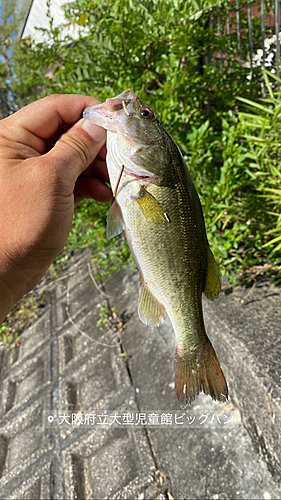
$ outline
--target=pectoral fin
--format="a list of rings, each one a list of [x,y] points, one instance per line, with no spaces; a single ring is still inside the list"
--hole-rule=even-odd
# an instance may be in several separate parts
[[[121,210],[118,204],[115,199],[110,209],[107,217],[107,221],[106,234],[107,238],[110,239],[116,236],[122,232],[124,228],[124,225]]]
[[[208,245],[208,263],[206,280],[205,285],[205,289],[203,290],[204,294],[209,300],[213,300],[217,298],[221,289],[221,277],[219,268]]]
[[[165,321],[165,309],[163,305],[158,301],[150,290],[144,282],[141,282],[139,294],[139,301],[138,310],[139,316],[142,322],[147,325],[152,326],[156,326]]]
[[[137,196],[131,197],[137,204],[139,208],[145,217],[147,219],[155,223],[160,222],[170,222],[169,218],[163,209],[154,196],[150,193],[142,186]]]

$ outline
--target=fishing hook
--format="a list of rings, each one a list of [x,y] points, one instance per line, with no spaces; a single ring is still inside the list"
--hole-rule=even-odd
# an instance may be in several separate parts
[[[126,101],[122,100],[122,105],[124,110],[126,114],[129,118],[132,116],[130,115],[125,102]]]

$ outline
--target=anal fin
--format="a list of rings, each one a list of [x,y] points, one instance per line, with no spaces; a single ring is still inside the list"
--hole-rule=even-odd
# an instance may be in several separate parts
[[[203,291],[205,296],[210,300],[213,300],[217,298],[221,289],[221,277],[219,268],[217,262],[216,262],[212,252],[208,245],[208,263],[205,287]]]
[[[146,284],[142,281],[140,286],[139,295],[139,301],[138,310],[139,316],[142,322],[149,326],[158,326],[160,323],[165,321],[165,308],[155,297]]]

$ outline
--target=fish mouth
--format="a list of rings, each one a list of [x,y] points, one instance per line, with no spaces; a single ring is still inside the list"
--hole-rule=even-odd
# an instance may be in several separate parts
[[[123,108],[128,116],[130,115],[129,114],[126,106],[129,101],[137,99],[137,97],[132,90],[133,89],[128,89],[124,91],[119,95],[114,98],[112,98],[106,99],[105,105],[107,110],[111,112],[119,111]]]
[[[120,110],[124,108],[127,115],[127,111],[126,106],[128,102],[137,99],[137,97],[131,89],[127,89],[119,95],[115,97],[110,98],[100,104],[96,104],[85,109],[84,108],[83,117],[91,121],[91,118],[95,112],[95,111],[99,110],[99,114],[102,113],[108,118],[112,118],[114,117],[110,114]]]
[[[112,132],[116,132],[116,124],[114,118],[116,114],[107,109],[106,103],[103,103],[86,108],[83,112],[83,118],[87,119],[93,123],[102,127],[106,130]]]
[[[114,98],[111,99],[107,99],[106,102],[109,101],[114,101],[119,100],[121,103],[123,99],[125,101],[129,100],[133,100],[137,99],[137,97],[133,91],[132,89],[128,89],[124,91],[119,95]]]
[[[115,113],[119,111],[124,110],[128,117],[130,117],[127,107],[129,101],[137,99],[137,97],[131,89],[127,89],[117,96],[113,98],[106,99],[105,103],[98,104],[90,107],[86,108],[83,113],[83,117],[90,120],[98,125],[102,126],[108,130],[111,130],[107,120],[113,120]]]

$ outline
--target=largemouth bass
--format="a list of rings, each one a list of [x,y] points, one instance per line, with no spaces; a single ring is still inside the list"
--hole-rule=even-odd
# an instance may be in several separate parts
[[[140,272],[140,286],[138,311],[140,319],[147,325],[155,326],[165,321],[166,315],[170,318],[175,334],[175,388],[180,407],[185,408],[202,391],[216,400],[225,401],[228,396],[227,385],[215,352],[205,331],[202,308],[202,291],[210,301],[218,296],[221,286],[220,273],[208,243],[200,201],[182,155],[177,146],[151,108],[129,89],[118,96],[84,110],[84,117],[107,130],[107,163],[114,199],[107,220],[107,237],[111,238],[124,231],[136,264]]]

